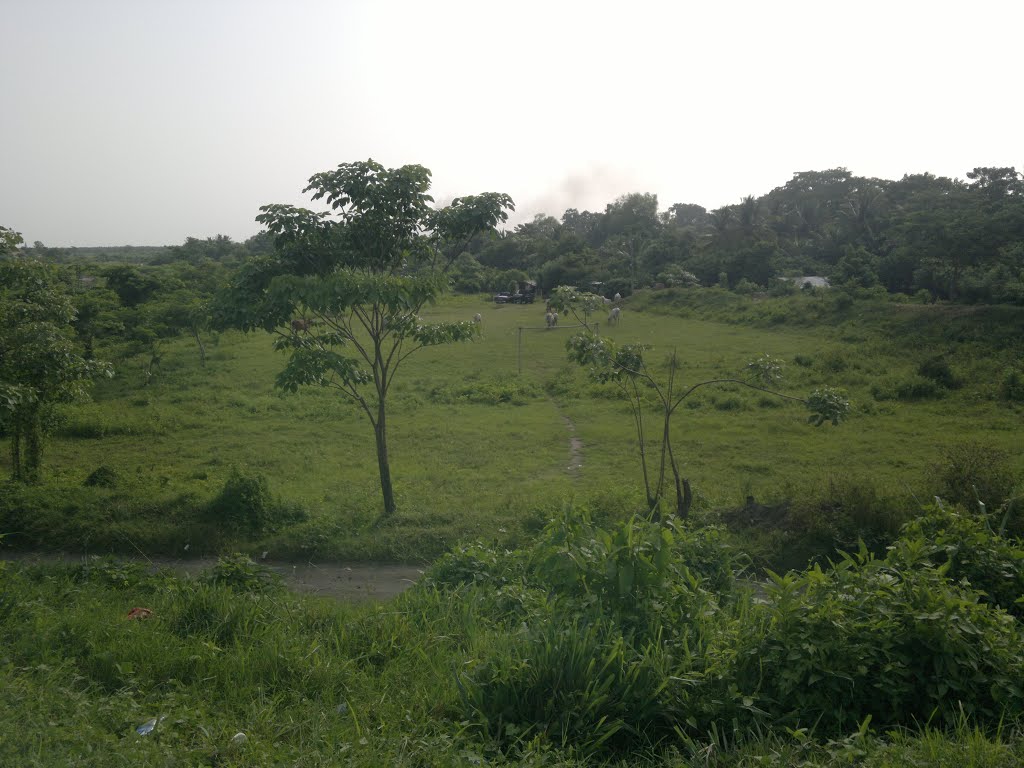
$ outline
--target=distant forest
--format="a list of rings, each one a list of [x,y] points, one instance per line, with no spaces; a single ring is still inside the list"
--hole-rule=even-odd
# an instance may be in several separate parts
[[[656,195],[638,192],[621,196],[600,212],[567,209],[559,219],[543,213],[511,230],[477,238],[465,252],[455,255],[451,273],[456,292],[495,292],[529,280],[546,293],[558,285],[595,286],[606,296],[648,287],[717,286],[742,293],[781,289],[783,278],[817,275],[827,277],[835,287],[856,287],[960,302],[1024,304],[1024,181],[1015,168],[974,168],[964,181],[925,174],[905,176],[897,181],[854,176],[844,168],[796,173],[791,180],[767,193],[710,211],[695,203],[676,203],[661,211]],[[194,269],[212,261],[226,267],[250,257],[272,252],[273,243],[263,232],[239,244],[224,236],[204,239],[188,238],[182,246],[49,249],[38,242],[29,250],[56,262],[138,265],[189,264]],[[113,283],[125,289],[131,274],[114,274]]]

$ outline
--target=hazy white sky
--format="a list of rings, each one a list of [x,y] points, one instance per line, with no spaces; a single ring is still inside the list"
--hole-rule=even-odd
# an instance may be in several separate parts
[[[717,207],[786,183],[794,172],[844,166],[855,174],[891,178],[924,171],[962,178],[973,166],[1024,166],[1021,34],[1024,8],[1022,0],[865,0],[539,1],[433,0],[0,0],[0,223],[51,246],[170,244],[224,233],[239,241],[257,232],[258,206],[273,202],[309,203],[300,193],[312,173],[370,157],[390,167],[415,162],[432,169],[436,201],[484,191],[508,192],[517,202],[516,223],[543,211],[559,218],[567,207],[596,210],[628,192],[656,192],[662,209],[678,201]]]

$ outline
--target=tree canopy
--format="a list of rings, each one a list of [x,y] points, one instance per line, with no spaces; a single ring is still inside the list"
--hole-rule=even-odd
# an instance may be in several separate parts
[[[400,364],[421,348],[470,339],[477,332],[472,323],[425,323],[418,312],[449,288],[448,268],[473,238],[505,221],[514,204],[506,194],[490,193],[456,198],[445,208],[431,207],[430,170],[415,164],[390,170],[370,160],[341,164],[335,170],[314,174],[303,191],[328,204],[331,210],[317,211],[285,204],[264,205],[257,219],[273,237],[274,252],[246,262],[230,289],[219,298],[215,314],[219,325],[276,333],[276,346],[290,355],[276,385],[291,392],[310,385],[331,388],[363,410],[374,430],[385,516],[396,512],[387,445],[387,397]]]
[[[55,268],[17,250],[21,237],[9,229],[0,226],[0,420],[11,436],[12,473],[15,480],[37,481],[40,476],[43,434],[52,423],[56,404],[86,398],[89,383],[98,375],[111,375],[110,366],[81,355],[73,325],[76,319],[74,304]]]

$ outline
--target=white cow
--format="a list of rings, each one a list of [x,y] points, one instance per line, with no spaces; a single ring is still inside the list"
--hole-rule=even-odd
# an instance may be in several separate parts
[[[480,324],[482,321],[482,316],[480,313],[476,313],[473,318],[473,322],[476,324]]]
[[[550,311],[545,314],[545,320],[547,328],[553,327],[554,323],[554,314]]]
[[[617,302],[621,301],[622,297],[620,293],[616,292],[614,296],[614,301]]]
[[[614,307],[609,314],[606,322],[610,325],[617,325],[620,317],[621,309],[618,307]]]

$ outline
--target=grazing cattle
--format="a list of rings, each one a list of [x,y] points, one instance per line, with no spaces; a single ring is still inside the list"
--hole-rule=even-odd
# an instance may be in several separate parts
[[[617,302],[621,301],[622,297],[620,293],[616,292],[614,296],[614,301]]]
[[[614,307],[611,311],[608,316],[607,323],[610,325],[617,325],[620,317],[621,309],[618,307]]]
[[[476,313],[473,318],[473,322],[476,324],[480,324],[482,321],[482,316],[480,313]]]
[[[552,327],[553,327],[557,326],[558,322],[558,313],[556,312],[552,312]]]
[[[312,320],[301,318],[297,318],[292,320],[291,321],[291,329],[293,333],[308,332],[311,328],[313,324]]]
[[[554,323],[554,316],[552,312],[548,311],[545,315],[545,319],[547,328],[553,327]]]
[[[611,299],[607,297],[603,297],[603,301],[605,305],[609,305],[612,303],[612,299]]]

